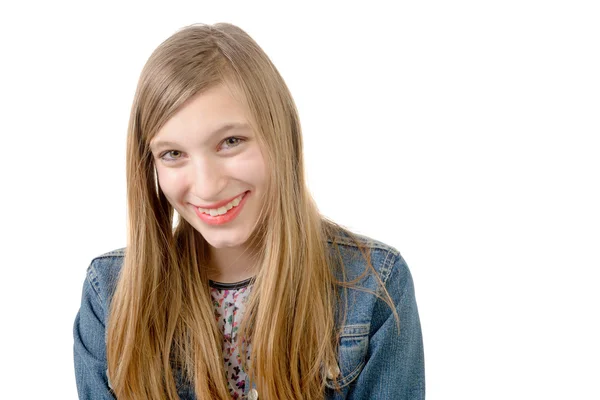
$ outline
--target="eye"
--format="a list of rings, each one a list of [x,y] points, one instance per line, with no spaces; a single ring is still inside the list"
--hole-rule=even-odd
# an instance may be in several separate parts
[[[164,161],[169,162],[175,161],[181,158],[182,153],[180,151],[176,150],[170,150],[161,154],[159,158]],[[170,157],[166,156],[170,155]]]
[[[244,139],[243,138],[235,137],[227,137],[222,143],[227,145],[227,148],[231,148],[236,147],[244,141]]]
[[[159,159],[166,162],[175,162],[183,157],[183,153],[178,150],[168,150],[159,155]],[[246,141],[244,138],[236,137],[231,136],[223,140],[222,144],[226,150],[237,147],[242,143]]]

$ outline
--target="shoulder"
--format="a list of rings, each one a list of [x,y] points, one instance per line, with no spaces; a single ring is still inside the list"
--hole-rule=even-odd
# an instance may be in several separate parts
[[[332,235],[328,239],[330,254],[337,286],[342,289],[342,297],[339,304],[341,313],[346,316],[346,324],[368,326],[371,331],[378,326],[377,316],[379,308],[391,314],[390,302],[397,306],[403,297],[410,293],[412,289],[412,278],[407,264],[397,248],[368,236],[354,233],[347,230],[341,230]]]
[[[93,258],[87,269],[86,279],[98,298],[98,299],[107,311],[107,309],[117,284],[125,255],[125,248],[120,248],[99,255]]]
[[[338,230],[336,234],[328,239],[330,254],[340,262],[335,270],[336,278],[342,281],[352,281],[358,279],[365,288],[379,291],[381,284],[376,280],[380,280],[385,287],[392,275],[405,275],[409,273],[407,264],[397,248],[368,236],[348,231]],[[368,267],[368,261],[373,266],[372,271]]]
[[[340,335],[338,360],[340,372],[335,381],[328,377],[325,385],[332,390],[337,386],[341,387],[344,394],[348,391],[351,383],[357,379],[369,361],[369,354],[373,352],[378,340],[394,340],[396,333],[387,333],[380,330],[387,320],[394,322],[394,308],[400,313],[400,305],[409,293],[412,283],[408,266],[397,248],[368,236],[340,231],[328,238],[328,244],[335,263],[335,275],[340,291],[336,312],[338,317],[336,323]]]

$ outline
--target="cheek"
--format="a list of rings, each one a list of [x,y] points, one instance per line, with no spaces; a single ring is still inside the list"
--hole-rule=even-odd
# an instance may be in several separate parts
[[[253,151],[249,152],[243,157],[236,160],[235,169],[239,178],[254,185],[263,185],[266,180],[266,164],[262,155],[258,149],[253,149]]]
[[[181,173],[175,169],[171,170],[167,169],[158,169],[158,175],[159,185],[166,197],[170,200],[176,199],[181,196],[184,191],[186,186],[186,182],[185,175]]]

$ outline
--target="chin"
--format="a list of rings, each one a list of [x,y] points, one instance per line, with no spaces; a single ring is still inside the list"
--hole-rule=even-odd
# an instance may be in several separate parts
[[[199,232],[209,245],[216,249],[233,248],[238,247],[244,245],[247,241],[247,235],[245,231],[244,232],[238,231],[238,229],[242,230],[245,227],[240,227],[234,230],[226,232],[213,232],[205,229],[201,230],[194,226],[194,229]]]

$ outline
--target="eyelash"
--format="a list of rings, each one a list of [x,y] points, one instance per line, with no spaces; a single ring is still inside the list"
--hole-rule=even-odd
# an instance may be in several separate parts
[[[164,152],[158,157],[162,160],[166,162],[174,162],[178,160],[180,158],[178,158],[172,159],[174,158],[168,159],[164,157],[167,155],[174,152],[181,153],[183,152],[176,150],[168,150]],[[221,144],[226,142],[231,139],[235,139],[238,141],[236,145],[230,146],[230,148],[233,148],[238,146],[246,140],[240,137],[236,137],[232,136],[233,137],[229,137],[225,138]]]

